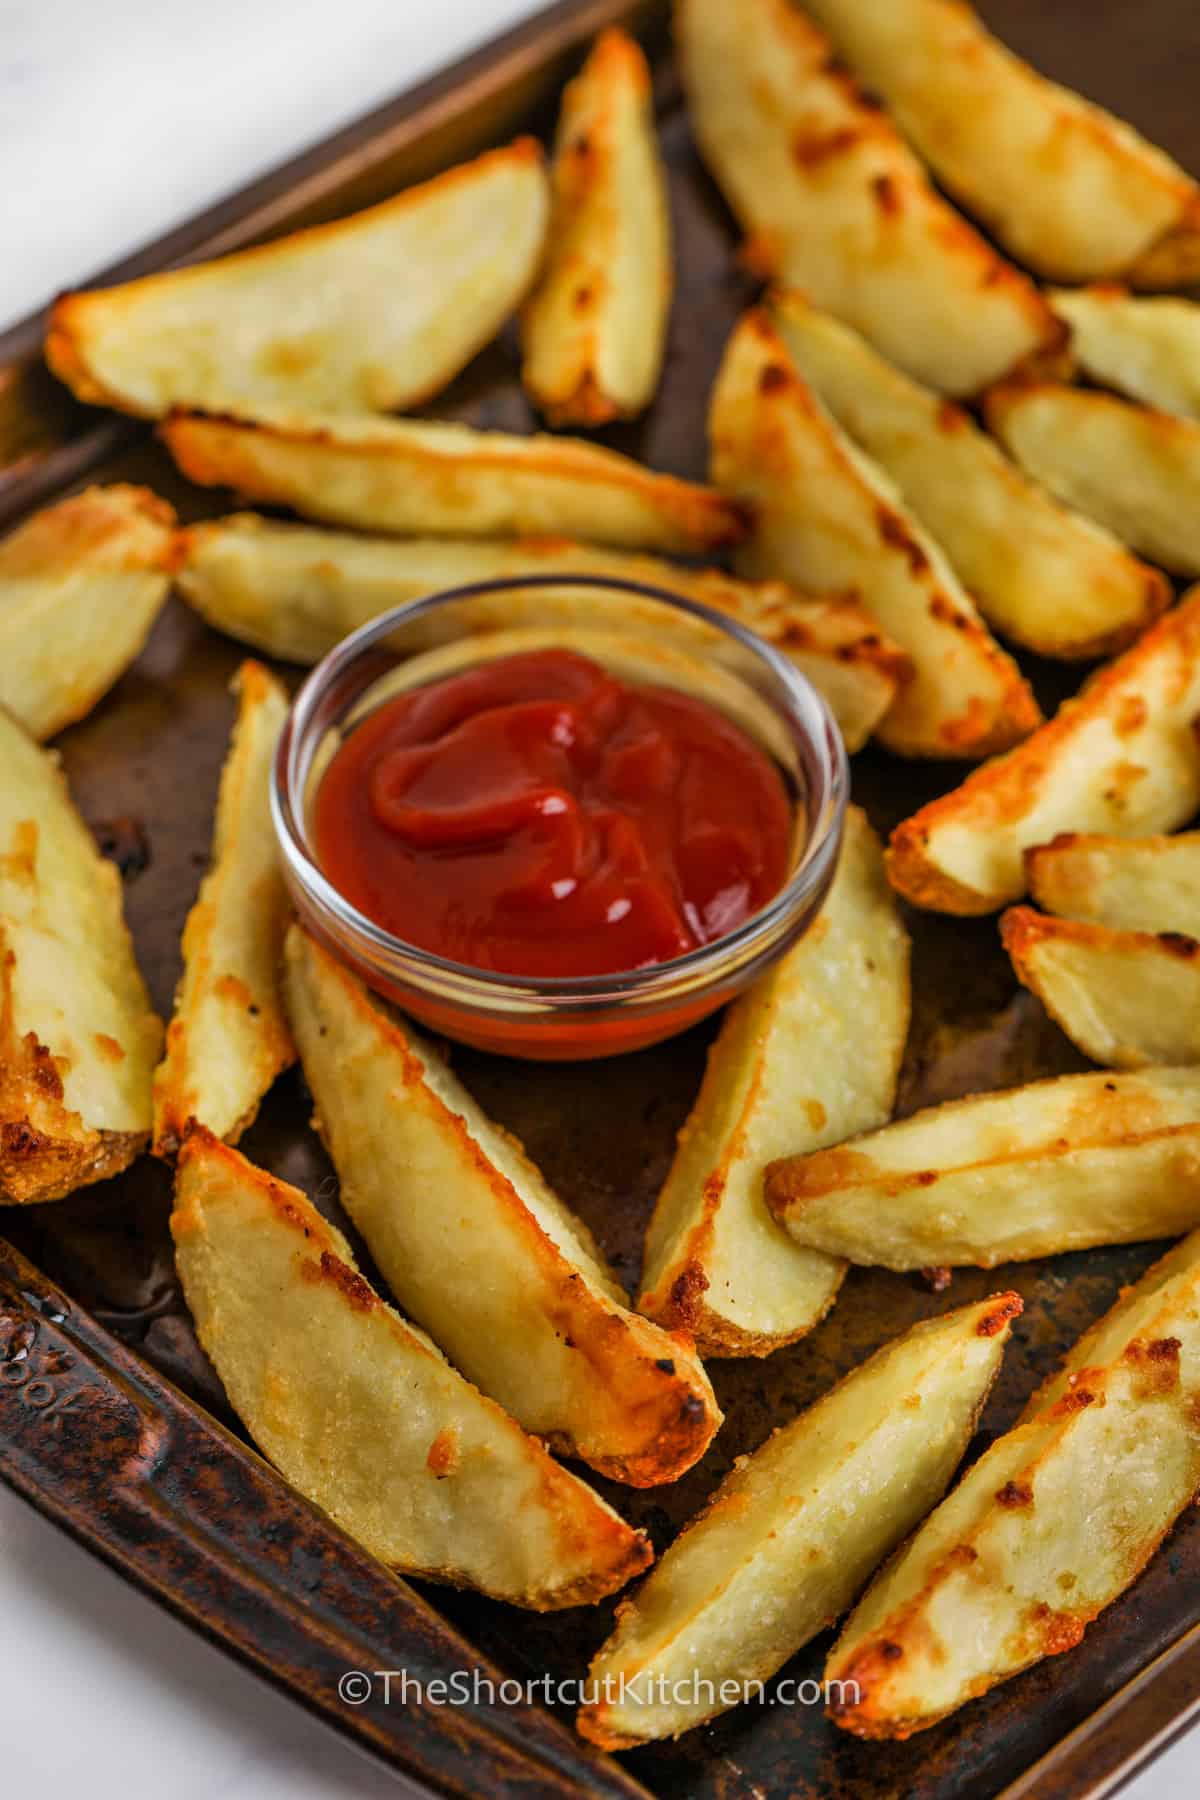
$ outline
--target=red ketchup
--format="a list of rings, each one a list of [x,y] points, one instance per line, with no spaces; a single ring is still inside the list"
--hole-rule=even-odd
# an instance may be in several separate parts
[[[326,875],[355,907],[399,938],[462,964],[519,976],[577,978],[634,970],[675,958],[730,932],[763,906],[783,885],[789,869],[794,810],[780,771],[747,733],[706,702],[666,687],[626,684],[594,661],[570,651],[546,649],[495,660],[388,699],[353,732],[332,758],[316,795],[313,819],[317,857]]]

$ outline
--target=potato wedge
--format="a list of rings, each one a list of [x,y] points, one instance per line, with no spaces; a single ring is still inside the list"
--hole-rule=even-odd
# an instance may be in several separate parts
[[[841,1700],[829,1708],[836,1723],[863,1737],[908,1737],[1044,1657],[1072,1648],[1092,1620],[1136,1579],[1200,1484],[1200,1414],[1196,1357],[1200,1348],[1200,1294],[1195,1277],[1163,1285],[1161,1265],[1146,1278],[1160,1300],[1148,1307],[1135,1287],[1081,1343],[1087,1365],[1067,1359],[1072,1381],[1052,1380],[1035,1399],[1021,1423],[993,1444],[880,1574],[849,1619],[826,1664],[826,1683],[841,1683]],[[1133,1334],[1141,1314],[1153,1319],[1153,1337]]]
[[[1010,639],[1045,656],[1079,660],[1116,652],[1134,639],[1172,600],[1171,586],[1159,571],[1137,561],[1109,531],[1065,507],[1011,462],[965,412],[891,366],[855,332],[792,291],[773,295],[770,314],[800,373],[848,436],[884,470],[920,523],[935,536],[987,622]]]
[[[1049,917],[1022,905],[1008,910],[1000,920],[1002,939],[1019,980],[1034,993],[1069,1038],[1090,1059],[1107,1067],[1134,1069],[1150,1064],[1187,1065],[1200,1062],[1200,941],[1178,933],[1115,930],[1099,924]]]
[[[811,1330],[834,1301],[845,1263],[796,1247],[773,1223],[763,1202],[762,1173],[771,1159],[802,1146],[815,1149],[890,1118],[907,1034],[910,1005],[908,937],[884,877],[880,845],[860,808],[850,808],[836,877],[817,922],[779,964],[730,1008],[710,1052],[706,1074],[649,1226],[639,1310],[669,1327],[689,1330],[703,1355],[765,1355]]]
[[[940,1498],[965,1450],[1003,1356],[1012,1320],[1023,1308],[1018,1295],[1005,1293],[918,1325],[883,1348],[752,1455],[739,1459],[703,1511],[669,1547],[646,1582],[618,1609],[616,1630],[592,1663],[578,1729],[606,1749],[621,1749],[684,1732],[758,1692],[785,1660],[844,1611],[873,1569]]]
[[[1171,1236],[1200,1225],[1200,1072],[1171,1068],[1134,1075],[1076,1074],[937,1105],[833,1147],[775,1162],[766,1174],[768,1206],[798,1244],[854,1262],[901,1271],[947,1266],[994,1266],[1099,1245]]]
[[[1200,938],[1200,832],[1132,839],[1068,833],[1025,853],[1031,898],[1047,911],[1069,919],[1089,921],[1120,930],[1182,933]]]
[[[1191,819],[1200,804],[1200,748],[1191,724],[1200,711],[1200,589],[1195,589],[1116,660],[1095,673],[1076,696],[1022,746],[974,772],[960,785],[901,823],[892,834],[888,855],[889,878],[916,905],[958,914],[984,914],[1021,895],[1027,886],[1023,852],[1068,830],[1104,831],[1133,836],[1170,829]]]
[[[733,501],[702,486],[642,466],[612,451],[575,439],[482,432],[455,423],[302,415],[255,423],[181,414],[165,422],[161,434],[184,474],[201,485],[231,485],[254,499],[282,504],[316,520],[386,532],[478,537],[548,533],[576,534],[597,542],[678,552],[700,552],[735,542],[744,534],[745,522]]]
[[[748,583],[715,571],[686,568],[652,557],[599,549],[565,539],[543,538],[511,541],[367,538],[242,514],[188,528],[182,535],[177,582],[184,596],[211,625],[276,657],[315,663],[345,635],[385,610],[440,590],[489,579],[562,572],[644,582],[691,598],[740,620],[789,656],[830,704],[849,750],[860,749],[912,671],[906,655],[885,638],[865,608],[848,595],[806,595],[780,582]],[[563,617],[595,618],[597,601],[586,592],[563,590]],[[520,598],[509,593],[496,603],[496,623],[513,624]],[[662,634],[661,615],[654,613],[653,631]],[[613,601],[602,601],[611,616]]]
[[[946,188],[1021,262],[1049,278],[1078,283],[1158,265],[1166,272],[1166,242],[1172,244],[1171,266],[1182,271],[1185,243],[1191,246],[1190,269],[1200,272],[1200,188],[1172,159],[1106,110],[1039,74],[992,36],[972,7],[957,0],[809,0],[809,7],[861,80],[887,104],[898,125]]]
[[[1109,284],[1083,289],[1057,290],[1050,297],[1055,311],[1072,329],[1071,349],[1075,360],[1089,378],[1163,411],[1200,421],[1200,307],[1193,301],[1168,297],[1135,297],[1119,286]]]
[[[317,1110],[317,1124],[340,1176],[342,1202],[405,1311],[427,1329],[457,1367],[553,1448],[581,1458],[608,1476],[642,1487],[675,1479],[702,1455],[722,1419],[710,1385],[686,1338],[672,1336],[631,1312],[586,1230],[565,1207],[515,1142],[488,1120],[435,1051],[406,1023],[384,1013],[356,977],[295,926],[285,944],[285,990],[293,1029]]]
[[[178,407],[215,412],[276,408],[324,411],[386,411],[412,406],[436,394],[499,329],[536,276],[548,215],[548,191],[541,150],[534,139],[523,137],[361,213],[201,265],[161,273],[113,288],[67,294],[53,308],[44,352],[50,367],[82,400],[156,418]]]
[[[1096,520],[1133,548],[1178,574],[1200,576],[1200,424],[1126,401],[1109,394],[1046,382],[1004,384],[987,394],[985,406],[988,424],[1022,466],[1066,503]]]
[[[805,290],[817,304],[844,318],[908,373],[943,392],[965,398],[1059,342],[1066,336],[1032,281],[1003,260],[937,192],[891,123],[834,64],[831,42],[790,0],[676,0],[676,38],[693,131],[700,150],[749,239],[745,253],[755,272]]]
[[[277,1076],[296,1059],[278,982],[278,969],[290,907],[278,859],[270,812],[270,775],[275,749],[290,704],[285,690],[262,665],[247,660],[234,678],[240,704],[217,800],[212,862],[182,933],[184,968],[166,1038],[166,1053],[154,1076],[154,1152],[167,1158],[175,1153],[193,1119],[227,1142],[235,1143],[257,1114],[259,1104]]]
[[[592,427],[638,414],[650,403],[659,384],[673,284],[670,224],[663,167],[657,143],[649,70],[642,50],[626,32],[612,27],[600,34],[580,74],[564,89],[551,170],[553,205],[546,253],[538,283],[522,312],[523,384],[533,403],[555,424]]]
[[[139,654],[168,593],[174,514],[169,505],[144,488],[118,485],[92,488],[37,512],[0,544],[0,700],[37,740],[45,740],[88,714]]]
[[[299,1190],[273,1179],[199,1126],[180,1150],[172,1225],[179,1276],[200,1338],[236,1410],[261,1449],[288,1481],[380,1560],[397,1571],[470,1587],[525,1607],[546,1611],[597,1600],[619,1588],[651,1560],[650,1546],[583,1482],[553,1462],[543,1447],[451,1368],[431,1341],[383,1302],[357,1270],[348,1244]]]
[[[147,1144],[151,1127],[151,1078],[163,1034],[137,967],[123,916],[120,876],[114,864],[104,859],[74,806],[54,755],[40,749],[17,722],[0,706],[0,1202],[22,1203],[52,1200],[125,1169]]]
[[[981,756],[1015,743],[1041,720],[1033,694],[1012,659],[994,642],[940,549],[907,513],[887,477],[854,448],[797,371],[767,313],[758,308],[744,316],[729,341],[712,395],[709,424],[713,480],[752,508],[754,528],[735,558],[739,572],[749,576],[776,576],[809,588],[849,589],[862,597],[884,630],[909,654],[916,672],[878,728],[881,741],[905,755],[944,757]]]

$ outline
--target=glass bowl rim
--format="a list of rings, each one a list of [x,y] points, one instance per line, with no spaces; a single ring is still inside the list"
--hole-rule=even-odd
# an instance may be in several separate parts
[[[430,593],[382,612],[343,638],[310,670],[293,698],[271,766],[270,806],[275,835],[288,867],[311,900],[380,957],[427,969],[480,1002],[525,1004],[532,999],[562,1008],[653,998],[656,990],[710,973],[718,976],[727,960],[741,963],[766,950],[808,902],[840,841],[849,792],[848,762],[843,739],[829,705],[811,681],[778,649],[733,617],[682,594],[640,580],[599,574],[538,572],[483,579]],[[354,906],[321,870],[300,826],[294,796],[300,771],[297,759],[313,717],[328,688],[394,630],[454,603],[510,589],[557,589],[583,587],[649,599],[694,619],[736,642],[767,668],[788,694],[790,729],[807,741],[824,776],[823,791],[809,798],[817,821],[790,876],[769,901],[732,930],[675,958],[634,969],[578,978],[525,976],[459,962],[397,937]],[[778,701],[767,701],[779,716]]]

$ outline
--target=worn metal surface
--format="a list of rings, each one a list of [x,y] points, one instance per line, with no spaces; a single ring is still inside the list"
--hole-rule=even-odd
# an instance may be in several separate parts
[[[1200,1618],[1200,1527],[1190,1511],[1142,1580],[1088,1632],[1083,1642],[904,1745],[860,1744],[834,1731],[814,1708],[746,1706],[679,1742],[631,1753],[624,1765],[655,1794],[699,1800],[764,1800],[851,1794],[869,1800],[935,1800],[998,1793]],[[160,1009],[168,1009],[179,966],[179,933],[206,858],[217,779],[233,708],[226,684],[241,655],[173,601],[138,664],[91,718],[60,741],[82,812],[128,850],[127,909],[143,968]],[[811,1337],[765,1361],[717,1362],[711,1372],[729,1419],[702,1465],[672,1487],[641,1493],[606,1485],[605,1492],[662,1547],[742,1452],[755,1446],[880,1343],[915,1320],[1011,1284],[1027,1303],[976,1449],[1009,1423],[1039,1376],[1157,1251],[1149,1247],[1083,1253],[986,1273],[960,1272],[942,1294],[919,1278],[854,1270],[834,1311]],[[634,1283],[644,1222],[699,1079],[708,1031],[609,1064],[532,1066],[460,1051],[456,1065],[485,1106],[516,1132]],[[148,1159],[118,1180],[56,1205],[0,1214],[0,1227],[83,1308],[227,1424],[233,1423],[179,1299],[166,1229],[168,1178]],[[545,129],[543,93],[577,34],[633,9],[614,0],[586,0],[515,36],[502,69],[473,60],[464,81],[442,79],[415,110],[389,109],[387,127],[360,127],[341,163],[312,154],[290,211],[286,182],[274,189],[260,228],[280,230],[295,217],[361,200],[527,122]],[[1083,1065],[1014,979],[989,921],[956,921],[914,917],[916,1012],[901,1096],[903,1108]],[[734,261],[732,225],[695,159],[669,58],[659,53],[656,77],[679,257],[678,295],[662,392],[647,421],[601,433],[602,440],[687,476],[704,472],[704,404],[725,336],[753,287]],[[1191,167],[1200,170],[1200,127],[1190,75],[1200,55],[1200,19],[1186,0],[1151,0],[1134,10],[1115,0],[997,0],[983,9],[1019,50],[1137,121]],[[430,1605],[500,1666],[518,1675],[579,1677],[611,1624],[610,1606],[537,1619],[470,1596],[425,1588]],[[1092,1749],[1030,1791],[1078,1794],[1182,1711],[1187,1693],[1176,1661],[1107,1719]],[[243,1147],[266,1167],[305,1188],[336,1215],[336,1184],[308,1123],[302,1084],[295,1073],[281,1081]],[[534,423],[517,381],[513,342],[489,349],[431,410],[486,425],[525,429]],[[953,768],[920,768],[871,752],[854,763],[854,790],[881,829],[956,779]],[[360,1611],[342,1623],[389,1636],[392,1667],[452,1656],[421,1609],[401,1607],[361,1569]],[[176,1471],[181,1542],[200,1529],[235,1556],[242,1490],[219,1474],[190,1484]],[[90,477],[147,480],[192,516],[219,509],[219,498],[186,489],[140,426]],[[270,1665],[279,1638],[261,1638],[236,1581],[203,1606],[186,1590],[174,1602],[251,1657]],[[40,446],[9,484],[10,501],[35,464],[39,491],[76,478],[83,454],[52,449],[66,414],[56,410],[39,438],[34,400],[21,442]],[[103,1439],[65,1414],[58,1440],[91,1468],[94,1487],[107,1480]],[[500,1793],[510,1747],[470,1740],[478,1794]],[[462,1746],[432,1736],[421,1773],[456,1792]],[[46,1509],[86,1523],[81,1491],[62,1479]],[[297,1641],[290,1636],[279,1676],[312,1698]],[[239,230],[237,205],[170,254]],[[784,1674],[819,1675],[827,1640],[817,1641]],[[0,1431],[13,1433],[17,1390],[0,1385]],[[1046,700],[1062,695],[1062,671],[1032,670]],[[303,1602],[303,1579],[285,1559],[272,1575]],[[10,336],[14,389],[29,333]],[[281,1484],[272,1483],[281,1517],[297,1507]],[[574,1779],[602,1792],[584,1762]],[[37,1500],[36,1458],[23,1486]],[[174,1458],[181,1440],[167,1432],[163,1455]],[[299,1610],[287,1622],[304,1639]],[[170,1417],[169,1390],[154,1390]],[[45,384],[21,375],[27,394]]]

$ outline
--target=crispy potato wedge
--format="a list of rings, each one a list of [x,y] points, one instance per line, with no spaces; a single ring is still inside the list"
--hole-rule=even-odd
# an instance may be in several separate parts
[[[189,527],[182,535],[177,582],[184,596],[211,625],[276,657],[315,663],[347,633],[389,608],[440,590],[493,578],[562,572],[640,581],[696,600],[743,622],[787,654],[827,699],[850,750],[860,749],[912,671],[906,654],[884,637],[866,609],[849,595],[806,595],[780,582],[748,583],[716,571],[685,568],[656,558],[600,549],[564,539],[545,538],[510,541],[370,538],[243,515]],[[563,612],[595,617],[595,601],[585,592],[563,590]],[[497,604],[496,623],[511,624],[520,606],[512,593]],[[662,633],[661,615],[654,614],[654,632]]]
[[[766,1174],[766,1199],[774,1215],[800,1245],[861,1264],[903,1271],[946,1266],[994,1266],[1102,1244],[1125,1243],[1174,1235],[1200,1224],[1200,1072],[1171,1068],[1140,1075],[1076,1074],[937,1105],[833,1147],[775,1162]]]
[[[578,1728],[585,1737],[611,1750],[683,1733],[756,1692],[786,1659],[845,1610],[873,1569],[941,1497],[969,1441],[1022,1303],[1016,1294],[1003,1294],[922,1323],[885,1346],[791,1424],[775,1432],[755,1454],[740,1458],[702,1512],[669,1547],[646,1582],[618,1609],[616,1630],[592,1663]]]
[[[967,413],[891,366],[855,332],[792,291],[772,297],[771,316],[798,369],[842,429],[884,470],[916,517],[935,536],[989,624],[1012,640],[1048,657],[1089,659],[1121,649],[1170,603],[1173,592],[1165,576],[1134,558],[1111,532],[1064,506],[1007,458]]]
[[[851,807],[835,880],[817,921],[783,960],[730,1008],[709,1054],[706,1074],[649,1226],[639,1309],[665,1326],[687,1329],[704,1355],[765,1355],[809,1331],[834,1303],[845,1263],[796,1247],[773,1223],[763,1202],[762,1177],[767,1164],[785,1151],[831,1143],[890,1118],[907,1034],[910,1006],[909,941],[884,875],[881,848],[862,811]]]
[[[960,786],[922,808],[893,831],[888,854],[889,878],[916,905],[958,914],[986,913],[1021,895],[1027,886],[1023,852],[1068,830],[1104,831],[1133,836],[1170,829],[1189,820],[1200,805],[1200,748],[1191,724],[1200,711],[1200,589],[1194,589],[1120,657],[1094,674],[1077,695],[1023,745],[971,774]]]
[[[886,115],[870,103],[834,61],[830,41],[790,0],[675,0],[676,39],[693,130],[700,149],[749,239],[744,255],[756,272],[804,290],[819,304],[847,320],[911,375],[944,392],[965,398],[1063,340],[1065,332],[1032,282],[1001,258],[936,191]]]
[[[177,408],[216,412],[280,408],[322,411],[386,411],[411,406],[436,394],[496,332],[522,299],[537,272],[550,208],[541,150],[534,139],[523,137],[363,212],[201,265],[154,275],[118,287],[65,295],[54,306],[44,350],[50,367],[82,400],[157,418]]]
[[[825,1680],[843,1685],[830,1711],[837,1724],[863,1737],[908,1737],[1044,1657],[1074,1647],[1091,1621],[1136,1579],[1200,1484],[1200,1414],[1196,1360],[1200,1345],[1200,1294],[1195,1276],[1163,1286],[1160,1266],[1145,1279],[1162,1303],[1146,1307],[1143,1284],[1127,1293],[1081,1343],[1088,1360],[1047,1384],[1017,1427],[995,1442],[875,1580],[847,1623],[826,1664]],[[1153,1337],[1137,1332],[1139,1315],[1153,1319]]]
[[[550,1610],[595,1601],[619,1588],[651,1560],[650,1545],[579,1479],[555,1464],[543,1447],[453,1369],[427,1337],[384,1303],[356,1269],[349,1246],[300,1191],[268,1176],[199,1126],[191,1131],[180,1153],[171,1226],[179,1275],[200,1338],[234,1407],[259,1446],[288,1481],[380,1560],[398,1571],[470,1587],[527,1608]]]
[[[1032,991],[1074,1044],[1093,1061],[1112,1068],[1140,1068],[1150,1064],[1184,1065],[1200,1063],[1200,942],[1188,935],[1112,929],[1103,925],[1050,917],[1020,905],[1001,915],[1001,936],[1020,982]]]
[[[212,862],[183,932],[183,973],[166,1037],[166,1053],[154,1076],[154,1153],[173,1156],[193,1119],[233,1144],[257,1115],[259,1104],[278,1074],[296,1060],[279,988],[278,969],[290,906],[277,855],[269,801],[271,764],[290,702],[285,690],[262,665],[247,660],[234,678],[239,710],[221,780],[215,819]]]
[[[104,859],[74,806],[54,755],[41,750],[18,723],[0,706],[0,1202],[19,1203],[53,1200],[125,1169],[147,1144],[151,1127],[151,1078],[163,1034],[137,967],[123,916],[120,876],[114,864]]]
[[[1068,833],[1025,853],[1031,898],[1048,912],[1070,919],[1089,921],[1120,930],[1182,933],[1200,938],[1200,832],[1135,839]]]
[[[889,480],[853,446],[799,374],[767,313],[759,308],[744,315],[729,341],[712,395],[709,424],[713,481],[752,508],[753,530],[735,558],[741,574],[777,577],[814,589],[848,589],[860,595],[884,629],[911,657],[915,673],[879,726],[880,740],[904,755],[942,757],[982,756],[1015,743],[1041,720],[1031,691],[1012,659],[994,642],[940,549],[907,512]]]
[[[1020,464],[1062,500],[1096,520],[1136,550],[1182,576],[1200,576],[1200,424],[1101,393],[1047,382],[1005,384],[989,392],[985,402],[988,424]]]
[[[972,8],[959,0],[809,0],[809,8],[862,81],[885,101],[900,127],[950,194],[966,206],[1019,261],[1053,280],[1082,282],[1135,270],[1184,266],[1184,247],[1195,235],[1200,188],[1171,158],[1107,111],[1039,74],[994,38]],[[1196,237],[1192,266],[1200,268],[1200,237]]]
[[[592,427],[640,413],[653,399],[661,371],[673,285],[670,226],[664,172],[657,142],[649,71],[643,51],[626,32],[613,27],[600,34],[583,68],[563,93],[551,172],[553,202],[547,248],[538,284],[522,311],[523,383],[532,401],[554,424]]]
[[[515,1141],[488,1120],[435,1051],[408,1024],[384,1013],[357,978],[295,926],[286,944],[285,987],[290,1016],[317,1111],[317,1124],[340,1175],[342,1202],[405,1311],[429,1332],[455,1364],[539,1437],[615,1479],[644,1487],[677,1478],[702,1455],[722,1419],[710,1385],[685,1336],[672,1336],[632,1312],[584,1227],[571,1215]]]
[[[1084,289],[1062,289],[1050,295],[1055,312],[1070,326],[1072,355],[1088,378],[1163,411],[1200,421],[1200,307],[1193,301],[1169,297],[1135,297],[1118,285],[1106,284]]]
[[[547,436],[520,437],[451,423],[303,415],[256,423],[181,414],[163,424],[162,436],[185,475],[202,485],[231,485],[254,499],[282,504],[317,520],[384,532],[485,537],[550,533],[576,534],[598,542],[675,552],[702,552],[737,541],[746,529],[740,509],[728,498],[702,486],[642,466],[617,453],[579,440]]]
[[[145,488],[118,485],[92,488],[37,512],[0,544],[0,700],[37,740],[45,740],[89,713],[139,654],[168,593],[174,518],[172,508]]]

